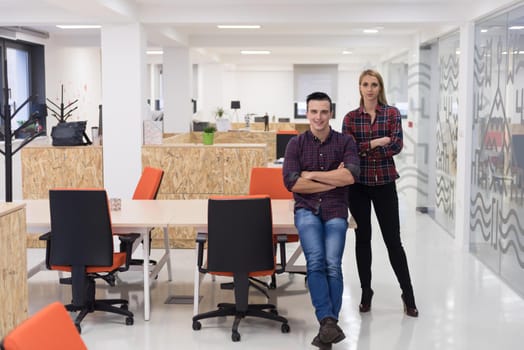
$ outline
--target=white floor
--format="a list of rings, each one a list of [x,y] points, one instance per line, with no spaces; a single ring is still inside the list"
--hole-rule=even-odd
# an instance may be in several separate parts
[[[360,292],[354,257],[354,232],[349,230],[344,263],[345,283],[344,302],[339,323],[346,332],[347,338],[332,348],[368,350],[383,349],[413,350],[442,349],[523,349],[524,300],[504,284],[488,269],[468,253],[455,248],[451,238],[429,216],[414,212],[403,226],[403,241],[407,254],[420,315],[417,320],[403,315],[399,288],[389,264],[380,233],[374,235],[373,287],[375,294],[371,313],[361,315],[358,311]],[[279,324],[269,321],[245,318],[240,325],[241,342],[231,342],[231,318],[203,320],[201,331],[192,331],[192,305],[164,304],[169,296],[192,296],[195,256],[193,250],[173,250],[172,257],[175,279],[170,283],[164,270],[152,288],[152,309],[150,321],[143,321],[143,298],[139,272],[130,272],[120,275],[124,281],[115,288],[109,288],[99,281],[97,295],[103,298],[110,290],[112,298],[121,294],[130,300],[130,310],[135,313],[135,325],[126,327],[123,317],[98,312],[87,316],[82,325],[82,336],[90,350],[115,349],[210,349],[317,349],[309,344],[319,329],[302,276],[279,275],[278,280],[279,287],[273,296],[278,300],[279,313],[288,318],[291,330],[288,334],[281,333]],[[56,299],[66,303],[70,300],[69,286],[58,286],[56,272],[39,272],[29,280],[29,310],[31,314]],[[207,277],[203,281],[201,311],[212,309],[218,301],[232,300],[232,292],[218,289],[221,279],[213,282]],[[29,249],[28,264],[35,264],[45,254],[39,249]],[[264,302],[258,292],[252,292],[252,301]],[[153,251],[153,255],[159,255],[160,251]]]

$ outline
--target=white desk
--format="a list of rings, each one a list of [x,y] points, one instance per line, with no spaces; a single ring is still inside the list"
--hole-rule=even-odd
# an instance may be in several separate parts
[[[144,318],[146,321],[150,319],[150,281],[156,277],[163,266],[167,264],[168,274],[168,279],[172,281],[168,228],[169,223],[174,211],[178,210],[179,206],[173,206],[172,201],[143,200],[122,200],[122,209],[119,211],[111,211],[111,218],[114,233],[128,233],[132,232],[141,234],[143,246],[144,312]],[[49,200],[26,200],[26,219],[28,232],[35,233],[44,233],[50,231],[50,221]],[[149,271],[149,232],[151,227],[162,227],[164,231],[164,244],[165,252],[161,258],[157,263],[153,270]],[[45,261],[29,269],[28,274],[29,278],[39,271],[45,268]]]
[[[167,264],[169,280],[172,280],[171,271],[171,262],[169,256],[169,241],[168,230],[169,226],[177,226],[194,227],[202,232],[207,232],[207,213],[208,199],[192,199],[188,200],[122,200],[122,210],[111,212],[112,223],[115,233],[138,232],[143,233],[144,277],[144,320],[150,320],[150,280],[156,276],[163,265]],[[40,232],[44,233],[50,230],[49,200],[26,200],[27,225],[28,232],[36,233]],[[293,200],[271,200],[274,234],[289,233],[297,233],[294,225],[293,206]],[[162,227],[164,231],[165,252],[153,271],[149,272],[149,227]],[[195,299],[194,309],[198,312],[199,278],[198,268],[196,268]],[[44,262],[39,265],[30,269],[28,273],[29,277],[44,267]]]

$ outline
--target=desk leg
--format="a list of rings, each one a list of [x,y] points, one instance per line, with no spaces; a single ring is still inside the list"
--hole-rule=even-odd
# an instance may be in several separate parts
[[[143,279],[144,287],[144,320],[149,322],[150,316],[150,285],[149,262],[150,258],[149,253],[149,241],[150,233],[148,229],[146,229],[143,238],[143,273],[144,281]]]
[[[30,268],[27,273],[27,277],[28,279],[35,275],[38,272],[47,270],[45,262],[45,260],[38,263],[38,264]]]
[[[197,264],[195,264],[194,286],[194,303],[193,301],[194,308],[193,315],[197,315],[199,311],[199,301],[200,297],[199,297],[200,277],[200,273]],[[199,244],[197,243],[195,247],[195,251],[198,256],[198,248]]]
[[[170,228],[167,226],[163,228],[164,232],[164,241],[165,253],[167,257],[166,263],[167,261],[168,277],[168,281],[172,281],[172,269],[170,255],[169,236],[168,229]]]

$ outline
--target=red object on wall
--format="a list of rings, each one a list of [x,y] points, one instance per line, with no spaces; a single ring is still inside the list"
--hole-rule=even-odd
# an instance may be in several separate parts
[[[412,121],[408,121],[408,127],[411,128],[413,127],[413,122]]]

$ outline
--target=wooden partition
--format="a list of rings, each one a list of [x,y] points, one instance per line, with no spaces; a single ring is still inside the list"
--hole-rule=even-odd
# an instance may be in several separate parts
[[[104,188],[103,171],[103,151],[102,146],[96,145],[84,146],[58,147],[39,140],[29,144],[21,150],[22,182],[22,193],[23,199],[47,199],[49,195],[49,189],[61,187],[66,188],[84,187],[99,188]],[[45,247],[45,242],[38,240],[38,234],[28,233],[28,247]]]
[[[249,178],[251,168],[267,165],[267,144],[218,144],[207,146],[200,144],[191,144],[165,143],[161,145],[147,145],[142,147],[142,165],[162,168],[165,171],[157,199],[198,199],[207,198],[211,195],[226,195],[247,194],[249,189]],[[179,248],[194,248],[196,233],[194,229],[170,228],[170,241],[173,246]],[[153,233],[153,247],[163,247],[163,235],[158,230]]]
[[[276,156],[276,135],[275,131],[263,132],[265,131],[246,131],[233,130],[226,132],[215,132],[214,141],[215,144],[267,144],[268,149],[267,152],[267,162],[271,162],[275,160]],[[164,138],[163,142],[164,144],[183,143],[202,144],[202,132],[190,132],[176,135],[168,138]]]
[[[25,205],[12,203],[0,203],[0,298],[1,302],[0,323],[0,339],[4,337],[7,333],[27,318],[28,314],[27,262],[26,243],[26,228]]]
[[[103,177],[103,154],[101,146],[89,146],[59,147],[48,145],[30,144],[21,150],[22,174],[22,191],[24,199],[44,199],[48,198],[49,189],[59,187],[71,188],[72,187],[90,187],[103,188],[104,184]]]

